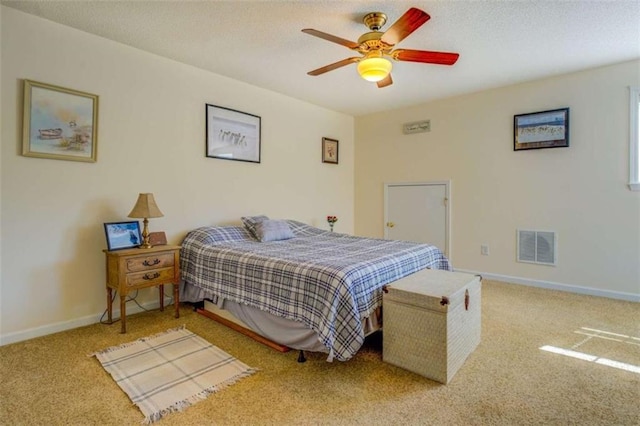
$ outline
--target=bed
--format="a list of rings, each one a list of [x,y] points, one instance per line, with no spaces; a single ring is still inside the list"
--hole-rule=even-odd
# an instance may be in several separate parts
[[[450,262],[437,247],[426,244],[358,237],[322,230],[294,220],[272,221],[263,216],[242,218],[245,226],[201,227],[188,233],[182,242],[181,257],[181,270],[182,276],[181,301],[195,302],[207,299],[222,308],[230,311],[259,334],[295,349],[328,352],[328,360],[346,361],[352,357],[362,345],[366,334],[379,326],[376,315],[382,303],[382,289],[384,285],[425,268],[451,270]],[[278,232],[256,234],[256,229],[259,225],[278,224]]]

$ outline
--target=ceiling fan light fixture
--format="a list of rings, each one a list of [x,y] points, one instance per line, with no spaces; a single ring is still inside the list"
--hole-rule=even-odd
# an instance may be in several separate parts
[[[392,63],[387,59],[380,57],[370,57],[359,61],[357,66],[357,70],[360,76],[364,79],[371,82],[377,82],[386,78],[392,70]]]
[[[363,56],[353,56],[308,72],[308,75],[317,76],[357,62],[357,71],[362,78],[368,81],[377,83],[378,88],[388,87],[394,83],[391,74],[392,65],[390,60],[429,64],[452,65],[458,60],[459,53],[408,49],[395,49],[396,45],[419,28],[431,18],[427,13],[417,8],[411,7],[386,30],[382,33],[381,28],[385,25],[387,18],[385,14],[380,12],[369,13],[364,18],[364,23],[371,31],[361,35],[355,42],[320,31],[309,28],[301,30],[305,33],[338,44],[358,53]]]

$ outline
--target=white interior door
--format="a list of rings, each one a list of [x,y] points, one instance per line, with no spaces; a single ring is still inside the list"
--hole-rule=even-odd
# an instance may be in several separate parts
[[[425,183],[407,183],[385,184],[385,239],[405,240],[432,244],[440,248],[447,256],[449,251],[449,182],[429,182]]]

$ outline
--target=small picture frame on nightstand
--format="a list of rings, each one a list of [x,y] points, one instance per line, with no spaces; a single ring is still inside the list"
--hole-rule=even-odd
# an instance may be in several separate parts
[[[125,222],[116,222],[104,223],[104,227],[108,250],[117,250],[130,248],[134,248],[140,246],[142,240],[140,230],[139,221],[127,221]]]
[[[149,235],[149,241],[152,246],[165,245],[167,244],[167,240],[166,237],[165,232],[159,231],[161,232],[151,232]]]

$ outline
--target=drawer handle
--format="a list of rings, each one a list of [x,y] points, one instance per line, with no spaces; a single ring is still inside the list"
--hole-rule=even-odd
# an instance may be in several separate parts
[[[148,273],[146,273],[142,278],[145,280],[152,280],[157,278],[161,275],[160,274],[159,272],[156,272],[152,274]]]
[[[144,266],[152,266],[156,265],[160,263],[160,259],[157,258],[152,261],[145,260],[143,263]]]

